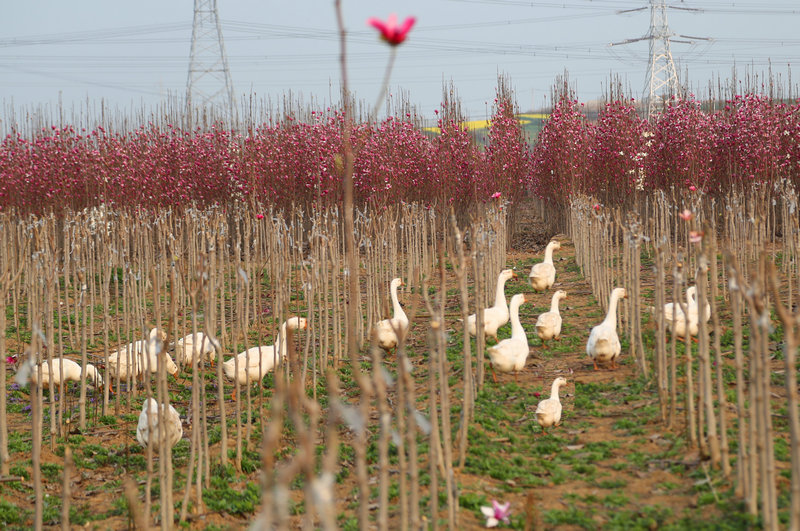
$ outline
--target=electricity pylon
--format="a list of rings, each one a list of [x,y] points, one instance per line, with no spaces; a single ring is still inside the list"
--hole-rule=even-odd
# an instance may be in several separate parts
[[[670,39],[674,34],[670,32],[667,20],[666,7],[664,0],[650,0],[650,26],[648,34],[649,40],[649,59],[643,94],[643,98],[647,96],[648,106],[647,117],[651,116],[655,110],[663,105],[664,93],[679,97],[679,83],[676,69],[670,47]]]
[[[189,110],[194,106],[218,106],[226,110],[232,116],[235,111],[235,105],[232,81],[228,65],[218,13],[216,0],[194,0],[194,14],[186,99]]]
[[[650,24],[648,33],[640,38],[628,39],[619,43],[613,43],[611,45],[626,44],[643,40],[649,40],[649,58],[642,99],[647,101],[647,115],[648,119],[662,105],[666,96],[682,97],[681,88],[670,46],[671,42],[691,44],[695,44],[697,40],[710,40],[702,37],[679,36],[690,40],[674,40],[675,35],[669,28],[667,17],[667,7],[687,11],[700,11],[699,9],[671,6],[667,6],[666,0],[649,0],[650,18]],[[640,11],[648,8],[645,7],[621,11],[617,13]]]

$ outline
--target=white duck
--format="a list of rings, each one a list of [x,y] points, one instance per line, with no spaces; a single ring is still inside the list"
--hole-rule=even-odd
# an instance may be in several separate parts
[[[598,325],[592,328],[586,347],[587,354],[593,361],[595,370],[598,370],[598,362],[603,363],[610,363],[613,370],[617,367],[616,360],[621,351],[621,344],[616,329],[616,312],[618,304],[618,299],[626,297],[626,289],[617,287],[613,289],[611,295],[607,314],[604,320]]]
[[[560,425],[562,413],[562,405],[559,398],[559,388],[567,383],[566,379],[562,377],[558,377],[554,381],[552,385],[550,397],[539,402],[535,413],[537,421],[542,428],[544,434],[547,428]]]
[[[509,310],[504,291],[505,284],[509,279],[518,277],[512,269],[506,269],[500,272],[497,282],[495,300],[494,305],[483,310],[483,322],[485,335],[493,338],[498,342],[497,332],[499,328],[507,323],[509,319]],[[477,314],[468,315],[467,321],[469,334],[473,336],[477,336]]]
[[[529,280],[534,290],[540,291],[544,291],[550,288],[555,282],[556,271],[552,258],[554,250],[560,249],[560,243],[554,240],[549,242],[545,249],[545,254],[543,262],[534,264],[529,275]]]
[[[191,365],[193,356],[198,358],[198,364],[203,358],[213,365],[216,358],[216,351],[221,350],[221,346],[218,341],[202,332],[195,334],[190,334],[178,340],[175,346],[175,362],[180,366]]]
[[[173,448],[182,437],[183,431],[181,420],[178,412],[171,404],[167,410],[164,403],[159,406],[157,401],[153,398],[147,398],[144,403],[138,421],[136,436],[140,445],[146,448],[151,440],[154,449],[158,449],[159,427],[159,414],[165,414],[164,425],[166,429],[166,443]]]
[[[281,326],[278,339],[275,344],[271,345],[252,347],[222,363],[223,372],[228,379],[243,385],[261,380],[265,375],[274,369],[276,362],[280,363],[285,359],[288,353],[288,345],[293,339],[293,330],[308,328],[307,319],[302,317],[293,317],[286,320]]]
[[[398,343],[398,337],[396,331],[406,332],[409,325],[409,320],[399,302],[397,292],[398,288],[404,284],[401,278],[395,278],[391,281],[390,288],[393,310],[393,318],[382,320],[374,324],[374,332],[376,336],[378,346],[387,352],[396,347]]]
[[[488,349],[494,381],[497,382],[495,370],[502,372],[513,372],[516,379],[516,373],[524,368],[529,352],[528,340],[519,318],[519,308],[525,301],[524,294],[516,294],[510,300],[510,316],[512,332],[511,337],[503,340]]]
[[[163,342],[166,338],[166,332],[154,328],[150,331],[148,340],[137,340],[114,352],[109,355],[109,374],[116,379],[117,373],[121,379],[130,376],[138,376],[144,373],[148,367],[151,373],[157,372],[159,354],[165,364],[166,372],[174,376],[178,373],[178,368],[169,354],[162,350]]]
[[[542,340],[543,347],[546,340],[554,339],[558,340],[560,336],[562,324],[562,318],[559,312],[559,301],[567,298],[567,292],[563,290],[559,290],[554,293],[552,298],[550,311],[540,314],[535,325],[538,337]]]
[[[52,380],[53,385],[59,385],[61,381],[61,372],[63,366],[63,376],[65,384],[68,381],[80,382],[82,372],[80,364],[72,360],[64,358],[55,358],[52,363],[53,379],[50,379],[50,365],[48,361],[41,362],[42,378],[41,386],[48,388]],[[87,363],[86,368],[87,383],[100,389],[103,385],[103,380],[101,375],[94,365]],[[31,380],[36,383],[38,379],[38,368],[34,367],[31,373]]]

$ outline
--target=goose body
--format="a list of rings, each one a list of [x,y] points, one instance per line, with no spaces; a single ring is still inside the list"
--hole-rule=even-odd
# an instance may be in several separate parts
[[[391,297],[393,308],[393,317],[390,319],[385,319],[378,322],[374,325],[374,331],[378,346],[387,352],[396,347],[399,341],[396,331],[406,332],[409,325],[409,321],[402,307],[399,302],[397,291],[400,286],[404,285],[401,278],[394,278],[391,282],[390,287]]]
[[[288,344],[292,339],[292,334],[294,330],[307,328],[307,319],[300,317],[293,317],[282,323],[277,342],[272,345],[258,346],[252,347],[225,361],[222,365],[224,375],[230,380],[242,385],[258,381],[275,368],[276,364],[282,362],[288,354]]]
[[[699,329],[699,306],[696,296],[696,286],[692,286],[687,289],[686,293],[687,301],[686,305],[688,316],[688,320],[679,303],[668,303],[664,305],[664,317],[667,328],[675,335],[679,337],[685,338],[687,333],[691,336],[697,336]],[[704,310],[704,322],[708,322],[710,318],[710,304],[706,302]]]
[[[503,340],[488,349],[494,380],[497,381],[495,371],[507,373],[520,371],[524,368],[529,352],[528,340],[519,318],[519,308],[525,301],[524,294],[516,294],[511,298],[510,307],[510,317],[512,329],[511,337]]]
[[[178,411],[171,405],[166,409],[164,404],[159,405],[154,398],[147,398],[144,403],[138,421],[136,436],[141,446],[147,447],[149,442],[152,441],[153,447],[158,449],[159,427],[159,414],[165,415],[164,424],[166,431],[166,442],[170,447],[174,447],[181,438],[183,434],[182,424]]]
[[[616,329],[616,312],[619,299],[626,297],[626,290],[623,288],[614,288],[611,294],[607,315],[603,321],[592,329],[586,347],[587,354],[593,362],[596,371],[598,368],[597,363],[610,363],[612,369],[616,367],[616,361],[621,351],[621,344]]]
[[[206,360],[213,364],[216,358],[216,351],[221,349],[219,342],[215,339],[208,336],[201,331],[196,334],[190,334],[178,340],[175,347],[175,362],[180,366],[191,365],[193,356],[198,359],[198,363],[202,360]]]
[[[53,379],[50,378],[50,363],[47,361],[42,362],[41,366],[42,376],[41,386],[45,387],[49,387],[51,383],[54,385],[60,385],[63,369],[63,374],[64,384],[68,381],[80,382],[82,372],[80,364],[72,360],[65,358],[57,358],[52,360],[52,365]],[[102,387],[103,383],[102,377],[94,365],[87,363],[86,367],[87,383],[96,387]],[[35,384],[38,379],[38,368],[34,368],[31,374],[31,379]]]
[[[178,368],[169,354],[162,350],[160,343],[166,339],[166,334],[153,327],[150,332],[148,340],[137,340],[114,352],[109,355],[109,372],[114,377],[126,378],[130,376],[138,376],[144,373],[149,369],[149,373],[156,373],[158,365],[158,356],[161,356],[167,373],[174,376],[178,372]]]
[[[553,339],[559,339],[562,325],[562,318],[559,311],[559,301],[567,297],[566,291],[562,290],[557,290],[552,297],[550,311],[540,314],[535,325],[538,337],[544,342]]]
[[[545,254],[543,262],[534,264],[529,274],[529,281],[534,290],[539,291],[544,291],[552,287],[555,281],[556,272],[552,258],[554,250],[560,249],[560,243],[554,240],[549,242],[545,249]]]
[[[566,379],[562,377],[558,377],[554,381],[551,388],[551,393],[550,397],[541,401],[538,405],[535,413],[537,421],[544,431],[547,428],[559,425],[561,423],[562,409],[562,405],[559,398],[559,388],[567,383]]]
[[[509,310],[504,291],[505,283],[510,279],[516,277],[516,273],[511,269],[505,269],[498,275],[494,306],[483,309],[483,323],[485,335],[493,338],[497,341],[497,333],[498,329],[509,321]],[[477,314],[470,314],[467,320],[469,334],[473,336],[477,336]]]

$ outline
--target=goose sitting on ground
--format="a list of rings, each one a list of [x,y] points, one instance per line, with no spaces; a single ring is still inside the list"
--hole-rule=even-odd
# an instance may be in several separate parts
[[[511,298],[510,307],[510,316],[512,331],[511,337],[503,340],[488,349],[494,382],[497,384],[496,371],[508,373],[513,371],[516,379],[516,373],[524,368],[529,352],[528,340],[519,318],[519,308],[525,301],[524,294],[516,294]]]
[[[80,364],[72,360],[64,358],[55,358],[52,363],[53,379],[50,378],[50,365],[48,361],[41,362],[42,379],[41,384],[42,387],[49,387],[51,383],[56,386],[61,383],[61,371],[63,370],[64,383],[69,381],[80,382],[82,370]],[[103,380],[101,375],[94,365],[86,363],[87,384],[101,389],[103,385]],[[31,373],[31,379],[35,384],[38,379],[38,367],[34,367]]]
[[[221,349],[219,342],[215,339],[208,336],[202,332],[195,334],[190,334],[178,340],[175,346],[175,362],[180,366],[192,365],[192,354],[198,359],[198,363],[205,359],[213,365],[216,358],[216,351]]]
[[[144,403],[138,421],[136,436],[140,445],[146,448],[151,440],[154,449],[158,450],[159,440],[159,413],[165,414],[164,423],[166,430],[166,442],[170,447],[174,447],[181,438],[183,434],[183,430],[180,416],[177,410],[171,405],[166,409],[164,404],[159,405],[154,398],[147,398]]]
[[[534,264],[529,275],[529,281],[534,290],[539,291],[544,291],[550,288],[555,282],[556,271],[552,258],[554,250],[560,249],[560,242],[553,240],[548,243],[545,250],[545,254],[543,262]]]
[[[607,314],[604,320],[598,325],[592,328],[586,347],[587,354],[593,361],[594,369],[598,370],[598,362],[603,363],[610,363],[613,370],[617,367],[616,360],[621,351],[621,344],[616,329],[616,312],[619,298],[626,298],[626,289],[617,287],[612,290]]]
[[[552,298],[550,311],[540,314],[535,325],[538,337],[542,340],[543,347],[546,341],[552,339],[560,339],[562,323],[562,319],[559,312],[559,301],[564,299],[568,296],[565,290],[559,290],[554,293]]]
[[[142,375],[149,369],[149,373],[156,373],[158,365],[158,356],[161,356],[167,373],[175,376],[179,369],[168,353],[162,350],[166,334],[163,330],[154,328],[150,331],[148,340],[137,340],[110,354],[108,361],[109,374],[113,378],[119,377],[125,379]]]
[[[542,428],[544,434],[547,428],[560,425],[562,413],[562,405],[559,398],[559,388],[567,383],[566,379],[562,377],[558,377],[554,381],[552,385],[550,397],[541,401],[538,405],[535,413],[537,421]]]
[[[304,317],[293,317],[286,320],[281,326],[278,339],[275,344],[271,345],[252,347],[229,359],[222,364],[223,372],[226,377],[233,382],[243,385],[261,380],[266,374],[273,370],[276,364],[284,361],[288,354],[289,345],[293,340],[293,331],[299,329],[306,329],[309,325]],[[234,397],[236,388],[234,385]]]
[[[509,310],[504,291],[505,282],[517,276],[515,272],[511,269],[505,269],[498,275],[494,305],[483,310],[483,320],[484,332],[486,336],[491,337],[498,342],[497,332],[499,328],[507,323],[509,319]],[[467,320],[469,334],[473,336],[477,336],[477,314],[470,314]]]
[[[390,287],[391,297],[393,308],[393,318],[382,320],[374,324],[374,332],[377,344],[381,348],[388,353],[392,349],[397,347],[398,341],[397,331],[405,334],[409,326],[409,320],[399,302],[397,292],[398,288],[404,284],[401,278],[394,278],[391,282]]]

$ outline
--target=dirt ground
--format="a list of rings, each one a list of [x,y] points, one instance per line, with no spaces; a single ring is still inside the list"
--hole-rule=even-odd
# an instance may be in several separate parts
[[[539,465],[506,443],[518,436],[527,448],[541,448],[545,443],[555,451],[538,454],[537,459],[556,462],[563,452],[573,456],[571,464],[559,464],[567,473],[557,479],[552,473],[541,472],[535,485],[473,472],[468,468],[456,470],[460,496],[511,501],[514,528],[532,524],[535,529],[621,528],[614,515],[643,515],[654,507],[663,508],[667,515],[653,528],[694,516],[711,520],[720,512],[714,504],[699,505],[703,484],[723,490],[731,484],[703,480],[705,465],[698,454],[681,446],[683,440],[669,433],[652,411],[659,404],[654,386],[637,386],[636,364],[623,352],[620,368],[595,371],[584,349],[590,328],[602,320],[598,306],[574,262],[574,246],[564,235],[550,235],[536,218],[523,216],[510,248],[507,263],[518,267],[520,278],[511,290],[530,292],[523,282],[531,265],[540,259],[545,245],[552,236],[563,243],[555,255],[557,274],[555,289],[565,289],[569,296],[561,308],[566,330],[558,345],[543,349],[533,327],[537,314],[549,308],[551,293],[532,294],[521,315],[532,348],[525,369],[516,377],[500,374],[498,385],[486,379],[494,401],[510,409],[522,400],[529,405],[515,423],[503,421],[499,432],[486,434],[498,440],[495,451],[511,460],[521,456],[520,467]],[[114,454],[93,468],[79,466],[71,478],[72,505],[100,519],[90,518],[83,527],[90,529],[127,529],[131,523],[124,509],[111,514],[123,491],[117,480],[128,472],[125,462],[143,454],[134,437],[136,420],[129,416],[109,426],[96,422],[78,446],[99,445]],[[566,376],[569,385],[562,389],[563,424],[545,437],[535,423],[536,392],[545,399],[555,376]],[[28,512],[19,524],[7,523],[8,527],[23,529],[30,525],[33,508],[32,483],[29,476],[25,481],[0,483],[0,499]],[[12,468],[30,471],[30,454],[23,451],[30,440],[31,420],[29,411],[23,410],[9,414],[9,431],[20,435],[14,441],[22,451],[12,452]],[[190,529],[245,529],[253,514],[235,515],[225,511],[209,511],[190,520]],[[354,463],[342,464],[351,469],[338,489],[340,514],[353,517]],[[473,506],[459,510],[459,528],[466,529],[482,528],[484,520]],[[45,494],[61,499],[61,473],[45,474]],[[65,460],[54,452],[61,444],[43,446],[42,462],[61,466]],[[424,323],[413,324],[411,344],[425,345]],[[258,471],[232,481],[233,488],[243,488],[247,481],[259,483]],[[552,511],[573,512],[572,521],[554,522]],[[587,457],[582,450],[606,445],[600,458]],[[27,402],[27,392],[12,391],[10,403]],[[583,390],[592,390],[592,400],[575,402]],[[184,412],[189,406],[178,398],[175,405]],[[291,497],[299,502],[303,491],[294,490]],[[426,359],[411,359],[422,369]],[[592,467],[589,477],[577,471]],[[630,456],[642,455],[635,465]],[[215,401],[209,401],[210,412],[215,410]],[[642,526],[631,520],[631,530]],[[459,323],[447,323],[454,332]],[[175,494],[176,503],[182,498],[182,491]],[[74,389],[70,400],[78,403]],[[417,394],[425,393],[422,382]]]

